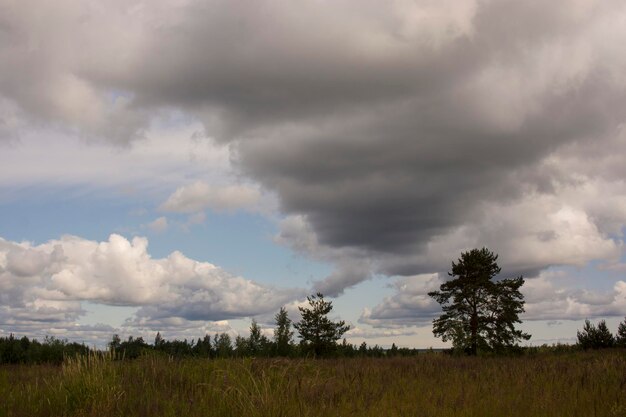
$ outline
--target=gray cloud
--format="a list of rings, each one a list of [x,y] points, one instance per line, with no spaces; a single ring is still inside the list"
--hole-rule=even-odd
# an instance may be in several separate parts
[[[412,40],[398,47],[409,57],[387,56],[384,64],[404,73],[393,80],[404,83],[399,93],[391,87],[382,95],[374,79],[359,84],[359,76],[353,83],[362,91],[375,91],[376,99],[345,95],[350,104],[324,103],[327,114],[310,114],[308,119],[294,118],[285,129],[259,131],[261,139],[238,142],[239,163],[242,170],[279,194],[284,212],[302,215],[316,239],[313,257],[332,249],[359,251],[358,259],[368,261],[376,272],[406,275],[443,269],[463,249],[488,244],[504,254],[507,270],[533,276],[548,265],[582,263],[595,258],[616,258],[620,245],[613,241],[605,226],[586,205],[590,200],[576,202],[574,198],[598,171],[563,171],[560,158],[570,147],[612,142],[619,134],[618,127],[624,121],[625,82],[618,74],[624,60],[615,57],[610,46],[595,48],[607,42],[606,34],[613,32],[614,39],[624,39],[624,32],[613,18],[625,14],[622,6],[559,10],[535,2],[515,3],[481,3],[473,15],[467,16],[471,29],[434,46]],[[354,274],[342,274],[341,267],[324,282],[335,282],[330,291],[355,284]],[[377,79],[388,80],[391,74],[374,66]],[[600,178],[601,185],[616,191],[620,185]],[[516,25],[509,27],[511,8],[515,10]],[[626,218],[622,214],[615,223],[622,224]],[[503,223],[494,223],[493,214]],[[569,194],[567,204],[560,199]]]

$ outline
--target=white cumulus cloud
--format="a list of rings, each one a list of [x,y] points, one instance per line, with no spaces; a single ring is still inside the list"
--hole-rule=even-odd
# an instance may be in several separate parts
[[[178,252],[173,252],[167,258],[153,259],[148,252],[148,239],[139,237],[130,240],[113,233],[107,241],[97,242],[73,236],[67,236],[38,245],[0,240],[0,322],[12,328],[39,323],[39,328],[56,323],[71,324],[86,313],[81,307],[81,301],[110,305],[140,306],[135,319],[138,323],[167,323],[173,320],[194,321],[217,321],[232,318],[240,318],[275,312],[282,306],[302,296],[302,290],[273,288],[233,275],[210,263],[193,260]]]

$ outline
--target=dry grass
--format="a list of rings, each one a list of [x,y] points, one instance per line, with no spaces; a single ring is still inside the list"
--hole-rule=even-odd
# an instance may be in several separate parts
[[[61,368],[39,365],[0,367],[0,416],[273,416],[474,416],[478,417],[553,416],[626,416],[626,350],[615,350],[513,358],[471,358],[429,354],[411,358],[310,360],[246,359],[204,360],[190,359],[175,361],[159,356],[150,356],[131,361],[114,361],[109,356],[95,356],[67,360]]]

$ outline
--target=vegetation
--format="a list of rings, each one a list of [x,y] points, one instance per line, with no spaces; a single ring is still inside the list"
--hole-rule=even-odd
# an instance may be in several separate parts
[[[292,352],[293,338],[293,331],[291,331],[291,326],[292,322],[288,315],[287,310],[282,306],[280,310],[276,315],[275,318],[276,327],[274,333],[275,354],[278,356],[290,356]]]
[[[619,347],[623,347],[626,348],[626,317],[625,317],[623,322],[619,324],[617,334],[615,340],[615,345]]]
[[[152,345],[146,343],[142,337],[129,337],[123,342],[118,335],[114,335],[108,345],[109,351],[116,359],[135,359],[155,354],[178,360],[185,358],[203,358],[207,359],[263,357],[287,357],[294,358],[311,356],[311,347],[303,343],[297,344],[292,340],[291,322],[285,310],[281,310],[276,316],[276,324],[273,341],[264,336],[260,327],[256,321],[251,322],[249,337],[237,336],[233,344],[231,336],[225,333],[205,336],[196,340],[166,340],[158,332]],[[0,339],[0,364],[61,364],[64,359],[87,355],[94,352],[84,345],[46,336],[42,344],[35,339],[29,340],[26,336],[19,338],[12,335]],[[615,338],[609,331],[604,320],[596,326],[586,320],[582,331],[578,331],[578,343],[574,345],[561,344],[523,347],[512,351],[481,351],[482,356],[491,356],[503,353],[521,355],[530,355],[550,353],[572,353],[582,350],[612,347],[626,347],[626,318],[619,326]],[[387,358],[416,356],[421,350],[402,347],[397,347],[395,343],[388,349],[375,345],[367,345],[364,341],[358,346],[348,343],[345,338],[341,344],[334,343],[320,356],[339,358]],[[440,350],[447,353],[456,351]]]
[[[441,337],[443,341],[452,340],[453,349],[475,355],[480,351],[502,351],[516,346],[520,340],[528,340],[531,336],[515,328],[515,323],[520,323],[519,314],[523,312],[524,299],[519,290],[524,282],[522,277],[492,281],[501,271],[496,261],[499,256],[485,248],[462,253],[458,263],[452,262],[452,269],[449,275],[455,278],[446,282],[440,286],[440,290],[429,293],[442,307],[444,313],[433,322],[433,332],[436,337]]]
[[[346,325],[344,321],[334,322],[327,317],[333,307],[331,302],[325,301],[321,292],[307,298],[310,307],[299,307],[302,318],[302,320],[294,326],[298,331],[302,342],[301,345],[304,350],[311,353],[315,356],[327,356],[333,353],[336,348],[336,343],[350,327]]]
[[[597,327],[588,320],[586,320],[582,331],[578,331],[577,334],[578,345],[584,349],[595,349],[612,347],[614,344],[614,337],[610,332],[604,320],[600,321]]]
[[[226,333],[205,336],[196,340],[165,340],[158,331],[152,345],[145,342],[143,338],[130,336],[124,342],[116,333],[108,344],[108,350],[116,359],[134,359],[153,354],[164,355],[172,359],[193,358],[217,359],[221,358],[280,357],[326,357],[343,358],[368,357],[372,358],[417,356],[419,349],[398,348],[394,342],[388,350],[377,345],[369,346],[363,341],[359,347],[344,341],[337,345],[336,340],[348,328],[343,321],[334,323],[325,316],[333,309],[331,303],[324,301],[320,294],[309,298],[311,309],[304,309],[303,321],[296,325],[301,328],[301,335],[313,335],[295,344],[290,320],[284,307],[276,315],[273,341],[264,335],[260,326],[254,319],[251,323],[249,337],[238,335],[234,340]],[[8,337],[0,338],[0,364],[61,364],[64,359],[87,355],[93,352],[86,345],[46,336],[43,343],[25,336],[17,338],[12,334]],[[578,341],[576,345],[564,345],[519,347],[514,350],[480,350],[481,355],[508,354],[569,353],[581,350],[615,347],[626,347],[626,319],[619,325],[615,337],[609,331],[605,321],[601,320],[596,326],[586,319],[582,331],[577,332]],[[454,350],[439,350],[445,352],[462,352]]]
[[[282,308],[277,315],[273,341],[267,338],[256,321],[251,322],[249,337],[237,336],[234,341],[227,333],[191,340],[165,340],[158,332],[151,346],[140,337],[122,341],[118,335],[112,336],[107,353],[91,350],[82,345],[48,337],[42,343],[26,338],[0,338],[0,399],[0,417],[19,416],[206,416],[421,416],[552,416],[556,415],[609,417],[626,416],[626,350],[617,348],[601,350],[580,341],[591,340],[595,343],[611,339],[619,346],[626,328],[626,319],[619,325],[617,337],[613,337],[603,320],[596,326],[586,320],[577,345],[558,345],[520,348],[515,355],[501,355],[502,350],[480,351],[483,357],[469,357],[428,351],[418,354],[417,350],[397,347],[394,343],[389,350],[363,343],[358,347],[344,341],[337,345],[335,337],[347,327],[343,322],[331,323],[337,331],[318,355],[326,356],[326,360],[315,360],[309,357],[314,348],[313,340],[298,344],[292,342],[291,321]],[[320,296],[310,297],[310,322],[301,323],[325,323],[332,306]]]
[[[0,364],[41,363],[61,364],[66,356],[75,356],[81,354],[88,354],[89,348],[82,344],[72,343],[52,337],[45,337],[43,344],[35,339],[30,340],[25,336],[18,339],[12,334],[8,337],[4,338],[0,338]]]
[[[90,355],[68,360],[61,366],[39,365],[6,365],[0,368],[0,416],[188,416],[414,416],[437,417],[442,416],[510,417],[525,416],[580,416],[613,417],[626,415],[626,356],[621,349],[514,357],[463,357],[438,354],[425,354],[410,358],[313,359],[225,359],[209,360],[197,358],[173,360],[164,355],[153,353],[131,361],[114,361],[111,355]]]
[[[577,345],[583,349],[594,349],[609,348],[614,346],[621,347],[626,347],[626,317],[623,322],[619,324],[616,337],[611,333],[606,324],[605,320],[601,320],[596,326],[586,319],[582,331],[577,331]]]

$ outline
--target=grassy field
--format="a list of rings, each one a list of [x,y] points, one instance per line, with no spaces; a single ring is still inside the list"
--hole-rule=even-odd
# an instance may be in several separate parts
[[[306,360],[248,359],[205,360],[199,359],[172,360],[156,356],[130,361],[113,361],[109,358],[94,356],[68,360],[61,367],[44,365],[0,366],[0,416],[310,416],[478,416],[482,417],[547,416],[626,416],[626,350],[603,351],[502,358],[451,357],[441,354],[426,354],[411,358]]]

